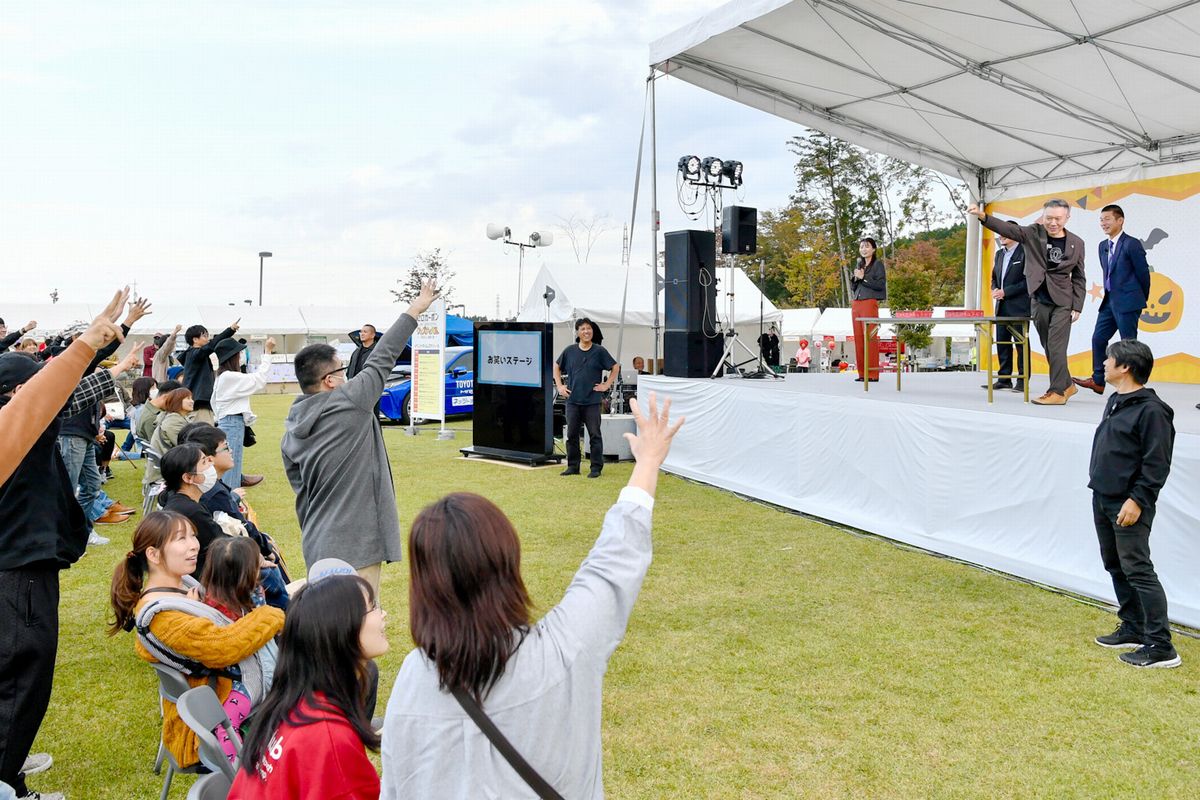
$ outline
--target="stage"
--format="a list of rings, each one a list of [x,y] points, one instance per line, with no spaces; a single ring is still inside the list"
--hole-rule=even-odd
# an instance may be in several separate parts
[[[1100,564],[1087,484],[1091,441],[1107,397],[1082,390],[1061,408],[1026,404],[1019,393],[999,389],[991,406],[982,387],[986,372],[905,373],[902,391],[896,392],[894,375],[886,374],[865,393],[852,374],[788,374],[784,380],[696,379],[639,376],[639,396],[652,390],[672,398],[672,413],[688,417],[663,467],[666,471],[828,520],[1066,590],[1113,602],[1111,582]],[[1151,387],[1175,410],[1176,437],[1171,475],[1160,496],[1151,542],[1155,564],[1168,596],[1172,621],[1200,628],[1200,535],[1200,385],[1152,383]],[[1045,389],[1046,376],[1034,375],[1031,397]]]

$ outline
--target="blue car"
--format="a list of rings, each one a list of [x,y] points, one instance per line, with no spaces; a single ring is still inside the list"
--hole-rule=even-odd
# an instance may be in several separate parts
[[[447,416],[473,413],[473,347],[446,347],[445,356],[446,363],[445,384],[445,411]],[[411,365],[403,364],[395,367],[387,380],[379,402],[379,411],[382,419],[407,424],[410,418],[411,388]]]

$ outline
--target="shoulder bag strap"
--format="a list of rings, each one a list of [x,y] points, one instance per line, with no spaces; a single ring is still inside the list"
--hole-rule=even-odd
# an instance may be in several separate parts
[[[462,688],[453,689],[453,694],[460,705],[524,781],[544,800],[563,800],[562,796],[536,772],[505,737],[475,700]]]

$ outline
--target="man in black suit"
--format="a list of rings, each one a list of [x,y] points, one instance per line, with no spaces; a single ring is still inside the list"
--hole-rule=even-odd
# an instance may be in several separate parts
[[[1029,318],[1031,311],[1030,299],[1025,276],[1025,254],[1023,245],[998,233],[996,239],[998,247],[991,279],[992,297],[995,302],[995,316]],[[1012,389],[1019,392],[1024,392],[1024,379],[1018,378],[1014,384],[1009,375],[1024,375],[1024,347],[1016,345],[1017,373],[1012,371],[1014,343],[1013,330],[1005,325],[998,325],[995,334],[997,353],[1000,366],[998,379],[993,385],[993,389]]]
[[[1093,355],[1093,374],[1087,378],[1072,378],[1074,384],[1102,395],[1105,388],[1104,365],[1109,341],[1117,331],[1121,340],[1137,338],[1138,322],[1149,296],[1150,274],[1144,246],[1138,238],[1123,233],[1124,215],[1120,205],[1107,205],[1101,210],[1100,225],[1107,238],[1099,244],[1099,253],[1103,274],[1104,297],[1101,303],[1092,339]]]

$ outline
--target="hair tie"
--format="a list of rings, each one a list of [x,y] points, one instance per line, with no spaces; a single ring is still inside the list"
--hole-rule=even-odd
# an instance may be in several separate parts
[[[139,558],[139,554],[131,550],[126,554],[125,559],[128,560],[135,560]]]

